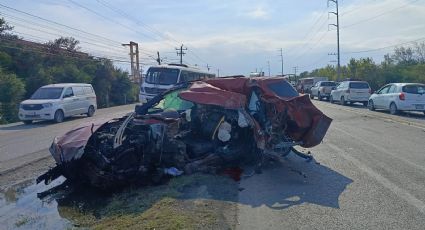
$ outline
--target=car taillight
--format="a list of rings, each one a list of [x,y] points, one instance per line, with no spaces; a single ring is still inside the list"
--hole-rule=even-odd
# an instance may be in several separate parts
[[[350,93],[350,89],[349,89],[345,91],[347,92],[345,93]]]
[[[405,100],[405,94],[404,93],[400,93],[399,95],[399,99],[403,101]]]

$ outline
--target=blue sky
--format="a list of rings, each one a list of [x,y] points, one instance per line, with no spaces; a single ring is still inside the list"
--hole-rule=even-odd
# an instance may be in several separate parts
[[[257,69],[267,72],[267,64],[269,60],[272,74],[278,74],[280,70],[280,59],[278,49],[283,48],[284,56],[284,73],[291,73],[296,65],[300,71],[309,70],[330,64],[336,58],[327,54],[336,52],[336,33],[331,26],[329,32],[327,23],[335,23],[335,17],[326,13],[332,9],[332,3],[328,10],[326,0],[271,1],[263,0],[235,0],[231,1],[215,0],[190,1],[186,0],[174,1],[167,0],[149,1],[111,0],[2,0],[1,4],[91,33],[86,34],[56,25],[10,10],[0,7],[0,13],[14,26],[17,33],[27,39],[37,41],[48,41],[61,35],[75,37],[82,42],[81,49],[94,55],[109,57],[119,60],[128,60],[127,50],[119,44],[132,40],[139,43],[141,50],[141,58],[145,68],[153,63],[152,57],[158,51],[170,62],[177,62],[177,56],[174,49],[183,43],[189,50],[184,59],[187,63],[204,67],[208,64],[213,67],[212,71],[220,70],[221,74],[246,74]],[[381,48],[418,39],[425,37],[425,0],[340,0],[342,65],[352,57],[372,57],[379,62],[384,54],[391,51],[393,47],[359,54],[354,52]],[[129,68],[127,63],[116,64],[123,68]],[[112,10],[104,5],[112,6]]]

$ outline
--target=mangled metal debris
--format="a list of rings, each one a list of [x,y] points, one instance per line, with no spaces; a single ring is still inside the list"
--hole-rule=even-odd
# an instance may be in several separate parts
[[[54,140],[50,150],[58,166],[36,179],[38,183],[44,180],[47,183],[61,174],[71,181],[88,184],[101,188],[108,188],[133,183],[143,183],[158,182],[166,176],[175,176],[197,172],[215,172],[247,163],[260,165],[265,156],[286,156],[296,144],[307,148],[320,144],[332,120],[316,109],[307,96],[300,96],[283,78],[234,78],[230,77],[196,82],[180,86],[161,94],[144,104],[136,106],[135,112],[121,118],[84,125]]]

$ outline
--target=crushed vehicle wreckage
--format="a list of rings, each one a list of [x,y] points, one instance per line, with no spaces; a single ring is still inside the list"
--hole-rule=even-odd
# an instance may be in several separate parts
[[[87,184],[104,189],[134,183],[148,183],[160,181],[162,177],[199,172],[215,172],[231,167],[237,167],[247,163],[260,165],[266,156],[285,156],[292,151],[304,157],[308,157],[292,148],[297,145],[308,148],[318,145],[323,139],[332,120],[316,108],[311,102],[307,95],[300,96],[290,84],[282,78],[261,78],[227,77],[194,82],[178,86],[159,95],[142,105],[137,105],[135,111],[123,117],[110,120],[99,120],[70,131],[61,137],[55,139],[49,150],[56,161],[56,166],[38,178],[37,183],[43,181],[47,183],[62,175],[70,181]]]

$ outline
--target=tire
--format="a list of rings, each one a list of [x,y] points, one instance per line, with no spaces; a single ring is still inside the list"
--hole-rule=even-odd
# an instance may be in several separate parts
[[[27,125],[31,124],[34,122],[31,120],[24,120],[23,123]]]
[[[368,105],[367,105],[369,110],[371,111],[375,111],[374,103],[373,100],[369,100]]]
[[[320,93],[318,93],[318,100],[321,101],[323,100],[322,95],[321,97]]]
[[[334,102],[333,97],[331,95],[329,98],[330,103],[333,104]]]
[[[363,102],[363,106],[366,107],[368,106],[368,102]]]
[[[88,109],[87,115],[88,117],[92,117],[94,115],[95,111],[95,110],[94,106],[90,106]]]
[[[314,99],[314,95],[310,93],[310,95],[309,93],[310,99]]]
[[[54,120],[56,123],[60,123],[63,122],[64,118],[64,114],[62,110],[57,110],[54,115]]]
[[[344,97],[341,97],[341,101],[340,99],[341,105],[345,105],[343,106],[347,105],[347,102],[346,102]]]
[[[395,103],[393,101],[390,105],[390,114],[395,115],[399,113],[397,112],[399,112]]]

